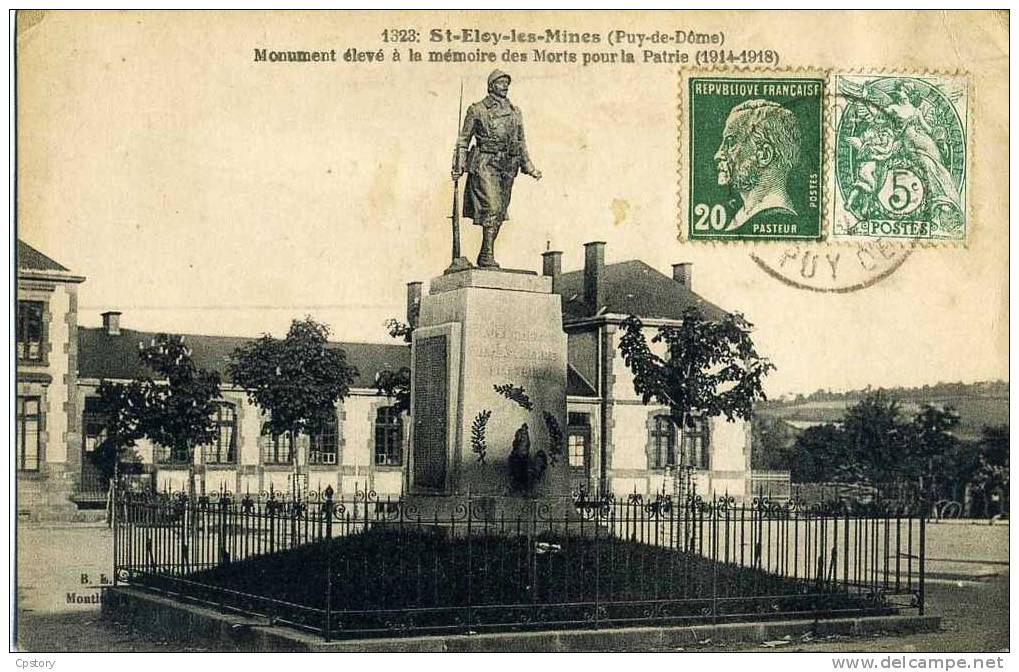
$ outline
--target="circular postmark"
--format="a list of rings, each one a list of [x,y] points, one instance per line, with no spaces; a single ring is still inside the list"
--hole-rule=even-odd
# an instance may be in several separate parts
[[[900,246],[880,238],[871,240],[833,245],[800,244],[774,245],[759,248],[750,254],[752,260],[768,275],[788,285],[799,289],[827,293],[846,293],[865,289],[888,277],[902,265],[912,252],[912,248]]]

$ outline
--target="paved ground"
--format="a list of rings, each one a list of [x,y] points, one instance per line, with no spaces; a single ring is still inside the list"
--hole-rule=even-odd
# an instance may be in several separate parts
[[[927,594],[927,613],[942,616],[942,632],[900,636],[884,636],[864,638],[839,638],[806,642],[797,641],[771,649],[759,644],[722,649],[705,647],[705,650],[761,651],[862,652],[991,652],[1007,650],[1009,646],[1009,599],[1008,573],[1006,569],[1001,575],[977,581],[941,582],[931,585]]]
[[[112,536],[108,528],[93,526],[34,526],[22,524],[18,529],[18,641],[20,650],[38,652],[65,651],[165,651],[198,650],[143,635],[123,626],[114,626],[98,622],[99,604],[92,602],[104,577],[111,580]],[[1008,648],[1009,597],[1008,592],[1008,526],[937,524],[929,527],[928,570],[932,576],[951,576],[960,580],[932,579],[928,589],[928,612],[943,616],[943,632],[919,635],[796,642],[774,648],[780,651],[999,651]],[[708,643],[701,650],[768,651],[759,645],[720,649]]]

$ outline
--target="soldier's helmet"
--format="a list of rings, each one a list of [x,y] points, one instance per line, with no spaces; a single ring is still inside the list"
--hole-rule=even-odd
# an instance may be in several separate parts
[[[489,76],[487,81],[488,87],[490,90],[495,81],[501,78],[505,78],[512,81],[511,75],[500,70],[496,69]]]

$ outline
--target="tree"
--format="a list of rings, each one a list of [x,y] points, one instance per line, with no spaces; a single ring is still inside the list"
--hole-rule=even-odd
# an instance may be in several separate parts
[[[707,320],[696,306],[683,310],[681,325],[677,326],[659,326],[650,343],[664,345],[666,357],[653,352],[644,333],[644,327],[640,319],[631,315],[622,324],[624,332],[619,345],[625,364],[633,374],[634,389],[645,404],[653,402],[669,406],[671,421],[680,428],[679,461],[683,465],[685,452],[684,428],[694,428],[696,416],[751,419],[755,401],[766,399],[761,380],[775,367],[765,358],[759,356],[750,337],[751,324],[738,314],[727,314],[719,321]]]
[[[967,501],[967,487],[973,484],[981,467],[981,453],[978,443],[970,441],[958,441],[942,458],[936,469],[938,469],[939,492],[935,497],[963,503]]]
[[[846,474],[849,480],[871,483],[883,482],[915,475],[914,462],[910,458],[915,449],[911,439],[910,425],[902,419],[899,401],[887,396],[883,390],[866,394],[857,404],[847,408],[843,425],[846,459]]]
[[[755,470],[791,470],[796,463],[795,450],[795,437],[794,432],[790,426],[780,418],[767,417],[758,412],[754,418],[751,428],[752,432],[751,449],[751,468]]]
[[[198,368],[192,358],[192,352],[181,336],[159,334],[146,346],[139,349],[139,356],[143,364],[155,373],[157,378],[147,377],[124,384],[101,381],[98,391],[101,405],[108,416],[107,437],[97,452],[97,465],[115,466],[128,449],[144,438],[169,449],[172,460],[187,462],[189,469],[189,494],[194,494],[194,451],[197,446],[211,443],[216,437],[215,402],[220,392],[220,378],[217,372]]]
[[[285,339],[278,339],[267,334],[236,349],[227,367],[231,380],[245,391],[250,402],[260,408],[267,417],[262,431],[275,439],[285,434],[289,439],[295,476],[297,472],[296,441],[299,434],[313,435],[323,430],[327,423],[335,418],[335,404],[349,394],[349,388],[357,375],[357,369],[347,363],[345,350],[328,344],[329,327],[307,317],[302,320],[293,320]],[[295,477],[292,486],[296,493],[297,481]]]
[[[898,400],[880,390],[868,394],[846,410],[841,427],[833,425],[821,425],[807,429],[797,438],[794,458],[793,481],[834,481],[876,484],[897,480],[910,483],[919,483],[930,497],[936,497],[939,491],[956,483],[963,472],[973,472],[972,455],[952,433],[959,423],[959,415],[950,407],[940,408],[926,403],[912,420],[903,418]]]
[[[936,497],[941,485],[951,481],[955,475],[950,470],[957,454],[958,439],[950,433],[959,425],[960,417],[953,408],[948,406],[941,408],[925,403],[912,422],[912,449],[907,457],[912,475],[922,478],[923,488],[932,498]]]
[[[393,407],[397,413],[410,412],[410,396],[411,370],[407,367],[402,367],[396,371],[387,370],[379,371],[375,384],[378,393],[394,399]]]
[[[394,318],[390,318],[386,320],[385,325],[390,336],[394,338],[399,338],[409,345],[412,341],[412,336],[414,329],[410,324],[401,321]]]
[[[982,436],[977,445],[979,449],[978,465],[973,478],[973,485],[982,493],[984,514],[990,515],[992,498],[997,495],[1000,499],[999,512],[1008,511],[1009,471],[1009,427],[1005,425],[983,427]]]
[[[375,386],[379,394],[395,399],[394,408],[398,413],[409,412],[410,408],[411,393],[410,389],[411,381],[411,371],[409,367],[402,367],[396,371],[388,370],[380,371],[375,382]],[[400,339],[409,344],[412,340],[413,326],[390,317],[385,324],[391,337]]]
[[[832,424],[824,424],[806,428],[796,439],[791,469],[791,480],[797,483],[853,481],[856,471],[847,458],[845,443],[845,435],[842,429]]]
[[[981,453],[989,463],[998,466],[1009,467],[1009,425],[1004,425],[984,426],[979,444]]]

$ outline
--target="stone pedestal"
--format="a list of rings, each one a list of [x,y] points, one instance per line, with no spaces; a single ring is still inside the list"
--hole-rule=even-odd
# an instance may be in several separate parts
[[[467,496],[564,500],[569,497],[568,458],[565,451],[567,350],[559,295],[552,293],[551,278],[522,271],[470,269],[433,278],[429,293],[421,299],[418,325],[413,334],[412,352],[411,451],[409,466],[409,486],[411,495],[438,495],[456,499]],[[519,493],[512,488],[508,462],[515,435],[524,422],[528,427],[531,454],[553,450],[547,412],[563,436],[557,465],[549,467],[530,493]],[[496,391],[495,385],[523,387],[533,406],[529,411]],[[485,456],[483,462],[472,448],[472,432],[487,412],[491,412],[484,428]]]

